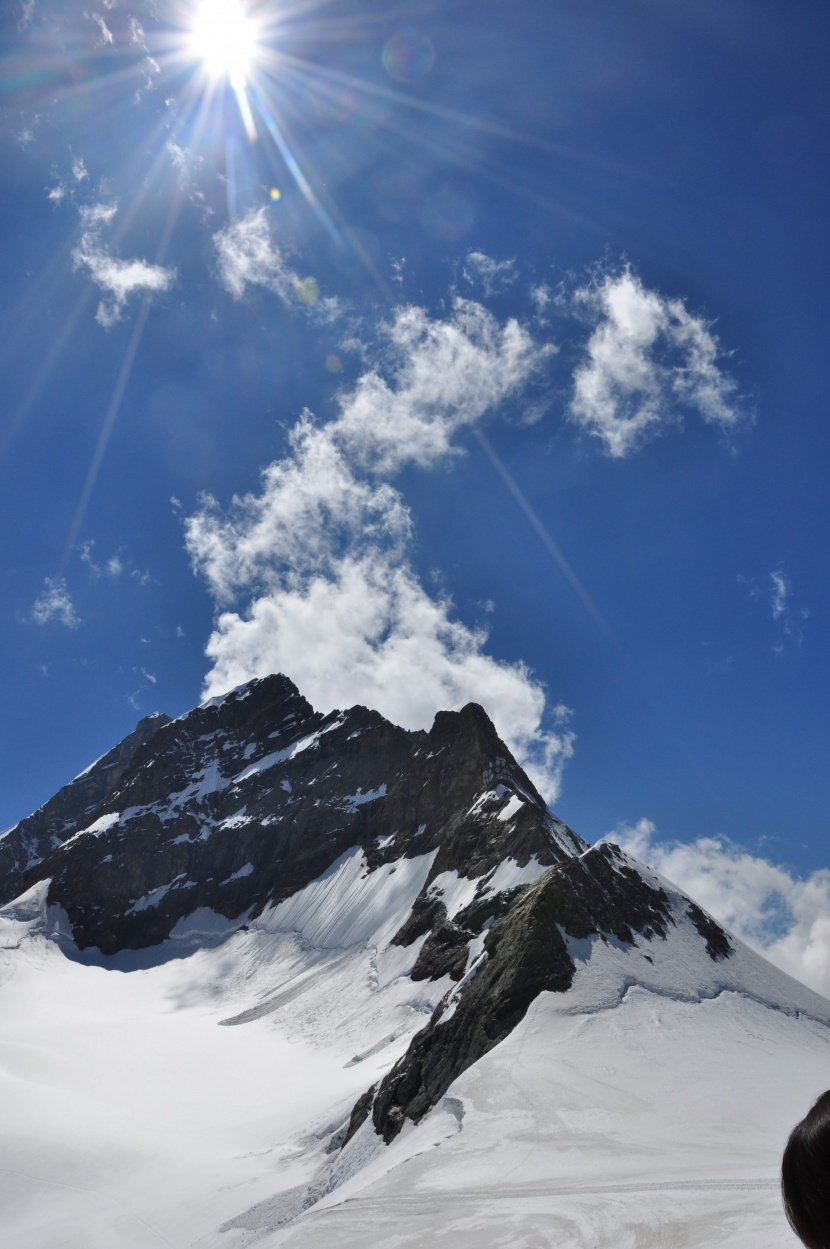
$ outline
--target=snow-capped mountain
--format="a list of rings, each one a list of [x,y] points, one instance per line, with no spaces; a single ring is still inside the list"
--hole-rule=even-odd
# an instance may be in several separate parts
[[[406,732],[363,707],[320,716],[284,676],[252,682],[177,719],[153,718],[0,839],[0,1228],[8,1246],[269,1245],[505,1245],[770,1245],[787,1239],[775,1192],[776,1168],[786,1129],[830,1079],[830,1005],[747,949],[676,888],[609,843],[590,847],[550,812],[478,706],[438,715],[430,732]]]

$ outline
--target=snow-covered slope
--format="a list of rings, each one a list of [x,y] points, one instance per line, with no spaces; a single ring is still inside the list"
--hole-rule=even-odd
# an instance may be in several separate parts
[[[412,1245],[634,1248],[725,1245],[761,1249],[792,1243],[776,1192],[777,1161],[788,1129],[830,1079],[830,1005],[726,934],[687,897],[614,846],[588,847],[549,814],[476,709],[443,720],[433,735],[404,735],[368,712],[345,713],[299,755],[268,760],[322,727],[307,703],[286,744],[272,736],[270,686],[261,685],[162,728],[118,780],[156,814],[123,823],[124,795],[110,788],[101,810],[83,806],[83,827],[62,826],[63,848],[33,869],[34,884],[0,910],[0,1241],[5,1249],[137,1249],[151,1246],[403,1249]],[[139,925],[158,922],[154,881],[179,837],[193,847],[197,821],[212,830],[190,865],[203,873],[164,913],[164,940],[150,944]],[[105,916],[95,864],[122,855],[121,879],[141,881],[141,893],[120,893]],[[205,905],[235,859],[243,911]],[[300,847],[311,837],[319,871],[297,875],[287,827]],[[241,783],[256,829],[227,823]],[[106,955],[87,940],[96,924],[115,948]],[[283,835],[282,858],[267,859],[270,827]],[[354,743],[375,735],[380,751],[356,755]],[[212,790],[204,788],[207,755],[218,752]],[[37,876],[53,864],[63,883]]]
[[[196,916],[159,950],[104,958],[80,955],[59,938],[60,914],[46,915],[42,885],[1,912],[0,928],[0,1228],[6,1249],[136,1249],[151,1246],[283,1245],[414,1246],[418,1244],[564,1246],[730,1245],[769,1249],[788,1242],[776,1190],[776,1164],[787,1128],[830,1075],[830,1006],[736,943],[727,976],[679,929],[668,934],[659,973],[645,954],[597,939],[575,951],[579,967],[570,992],[540,994],[513,1033],[456,1079],[434,1110],[385,1146],[368,1119],[343,1151],[336,1149],[356,1099],[387,1072],[453,981],[411,981],[416,949],[389,945],[426,876],[431,855],[367,873],[360,852],[347,855],[318,882],[222,941],[215,917]]]

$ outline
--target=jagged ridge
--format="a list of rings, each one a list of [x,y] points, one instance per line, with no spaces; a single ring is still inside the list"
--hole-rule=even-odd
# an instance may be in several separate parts
[[[582,940],[594,936],[628,945],[665,937],[674,920],[667,893],[628,864],[618,847],[606,842],[549,869],[536,883],[512,893],[501,918],[495,919],[484,938],[483,951],[458,990],[452,991],[440,1002],[427,1026],[413,1038],[407,1051],[384,1078],[370,1106],[365,1097],[356,1105],[349,1131],[353,1134],[371,1110],[375,1129],[388,1142],[396,1136],[407,1117],[417,1122],[444,1095],[454,1079],[508,1035],[524,1016],[531,1002],[542,992],[567,992],[577,971],[566,937]],[[727,957],[733,950],[724,932],[692,902],[686,909],[712,959]],[[472,906],[456,918],[459,930],[478,919],[483,928],[499,910],[497,904]],[[468,930],[468,940],[477,934]]]
[[[429,880],[450,869],[473,878],[494,870],[508,855],[525,864],[534,854],[541,865],[557,862],[585,846],[570,830],[550,816],[545,804],[499,738],[483,710],[472,703],[458,713],[439,712],[429,733],[404,731],[362,706],[324,716],[314,710],[286,677],[277,676],[255,681],[162,726],[136,750],[103,800],[64,830],[63,844],[28,871],[25,884],[50,877],[49,901],[65,908],[78,947],[96,946],[105,953],[154,945],[166,939],[180,920],[204,906],[229,919],[249,917],[291,895],[322,874],[346,849],[362,846],[370,870],[396,859],[436,851]],[[511,801],[516,810],[501,818]]]

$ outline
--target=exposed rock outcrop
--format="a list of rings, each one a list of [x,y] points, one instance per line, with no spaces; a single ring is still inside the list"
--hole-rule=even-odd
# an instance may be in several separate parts
[[[136,753],[163,726],[170,723],[170,718],[162,713],[156,713],[140,720],[135,730],[83,772],[63,787],[39,809],[8,830],[0,840],[0,904],[11,900],[20,892],[27,874],[94,816],[120,782]]]
[[[506,1037],[523,1018],[532,1001],[543,991],[564,992],[570,988],[577,968],[568,947],[568,938],[613,941],[628,946],[666,937],[674,921],[668,894],[632,866],[617,847],[606,842],[550,868],[536,883],[513,892],[505,910],[486,932],[483,951],[460,985],[442,1000],[427,1026],[413,1038],[407,1051],[383,1080],[374,1099],[372,1112],[375,1129],[389,1143],[408,1118],[416,1122],[441,1099],[454,1079]],[[696,907],[691,917],[712,958],[722,957],[732,949],[717,924]],[[477,918],[483,922],[489,904],[481,903],[463,913],[464,922],[475,927]]]
[[[407,732],[362,706],[324,716],[313,709],[286,677],[276,676],[254,681],[159,728],[133,752],[98,804],[85,803],[74,820],[61,825],[60,844],[28,869],[25,884],[51,876],[49,901],[64,907],[78,946],[95,946],[105,953],[157,944],[167,938],[180,920],[202,907],[239,922],[290,896],[320,875],[350,848],[361,846],[370,870],[390,861],[435,851],[429,882],[446,870],[473,878],[494,869],[506,858],[552,865],[586,845],[553,817],[478,705],[438,715],[430,732]],[[458,941],[448,964],[460,975],[467,951]],[[442,923],[437,909],[422,933]],[[438,964],[422,965],[423,976],[433,975]],[[433,942],[436,958],[446,934]]]

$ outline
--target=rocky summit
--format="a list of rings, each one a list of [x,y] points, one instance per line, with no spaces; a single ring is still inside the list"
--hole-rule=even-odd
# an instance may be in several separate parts
[[[425,892],[435,875],[452,870],[484,879],[506,858],[550,866],[588,847],[549,811],[478,705],[437,715],[430,732],[406,732],[362,706],[324,716],[314,711],[287,677],[276,676],[254,681],[173,721],[161,716],[144,721],[123,744],[9,833],[0,845],[25,845],[29,858],[21,869],[19,852],[3,889],[7,899],[38,880],[50,878],[48,901],[65,909],[77,947],[95,946],[104,953],[155,945],[167,938],[180,920],[202,907],[242,923],[318,878],[349,848],[361,846],[370,871],[391,861],[436,852]],[[432,934],[421,965],[425,976],[463,966],[466,947],[461,931],[449,933],[440,904],[425,893],[415,903],[410,937]]]
[[[690,900],[673,898],[608,843],[592,848],[551,813],[478,704],[437,715],[429,732],[403,730],[362,706],[323,715],[313,709],[287,677],[272,675],[207,702],[175,720],[161,714],[142,720],[133,733],[0,840],[3,901],[40,881],[48,881],[47,904],[60,908],[77,949],[94,947],[104,955],[160,945],[190,916],[207,911],[241,927],[324,876],[345,854],[359,848],[367,875],[400,862],[428,857],[429,867],[391,944],[405,952],[411,981],[451,981],[430,1019],[379,1085],[357,1101],[346,1136],[348,1140],[369,1116],[384,1141],[394,1137],[407,1117],[416,1122],[440,1099],[455,1078],[511,1032],[540,992],[568,992],[577,968],[569,942],[598,938],[632,948],[642,941],[658,946],[683,912],[711,960],[727,959],[733,950],[725,933]],[[475,883],[471,897],[450,915],[443,889],[435,884],[448,876]]]

